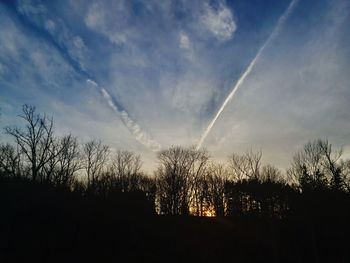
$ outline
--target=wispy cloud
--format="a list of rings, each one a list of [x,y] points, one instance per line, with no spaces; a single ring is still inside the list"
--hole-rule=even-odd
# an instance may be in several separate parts
[[[161,149],[161,145],[153,139],[151,137],[147,132],[143,131],[141,127],[135,121],[131,119],[129,115],[112,97],[107,91],[106,89],[100,87],[95,81],[89,79],[88,78],[87,83],[93,86],[100,91],[103,97],[106,101],[111,109],[120,116],[123,122],[130,131],[140,143],[146,146],[152,150],[153,151],[158,151]]]
[[[191,45],[191,42],[188,35],[183,31],[180,31],[179,36],[179,45],[181,49],[190,49]]]
[[[41,1],[28,0],[26,1],[19,1],[16,7],[19,13],[25,17],[28,21],[38,28],[44,30],[52,39],[57,46],[64,50],[67,54],[74,62],[78,64],[81,69],[85,70],[86,58],[88,50],[87,49],[84,40],[78,35],[73,33],[61,18],[55,16],[50,13]]]
[[[93,3],[89,8],[88,12],[85,18],[85,23],[89,28],[99,32],[108,38],[112,43],[117,44],[122,44],[127,42],[127,32],[123,32],[122,23],[117,23],[121,21],[119,21],[119,17],[124,15],[124,5],[123,1],[119,1],[115,6],[114,11],[114,15],[117,21],[112,21],[108,11],[98,2]]]
[[[49,15],[46,8],[42,5],[35,7],[32,6],[33,3],[28,4],[27,2],[18,6],[18,10],[36,26],[47,30],[48,33],[60,47],[64,48],[73,67],[81,74],[81,73],[85,76],[89,76],[91,75],[86,69],[84,65],[86,60],[85,57],[89,55],[89,51],[85,44],[83,39],[78,34],[73,34],[63,21]],[[160,149],[160,145],[151,138],[148,134],[143,131],[136,121],[131,119],[125,109],[121,107],[119,102],[112,98],[110,94],[104,89],[99,87],[97,83],[89,79],[86,81],[98,88],[102,95],[106,100],[109,106],[118,113],[122,121],[139,142],[150,148],[151,150],[155,151]],[[105,28],[104,15],[97,3],[94,3],[91,7],[86,18],[87,25],[96,28]],[[48,63],[43,63],[47,57],[39,53],[35,53],[31,54],[36,66],[45,74],[46,69],[45,66]],[[116,39],[110,39],[113,41]]]
[[[237,27],[232,13],[228,8],[221,3],[219,5],[215,10],[209,3],[205,3],[203,12],[200,18],[201,22],[206,28],[208,30],[219,40],[224,41],[232,38]]]
[[[273,1],[247,1],[203,0],[183,1],[157,0],[142,1],[125,0],[115,1],[51,1],[30,0],[26,1],[6,1],[0,3],[0,94],[4,117],[8,114],[14,118],[21,103],[33,103],[41,110],[54,115],[59,131],[62,127],[84,138],[101,138],[115,148],[126,148],[143,153],[148,161],[156,155],[150,149],[172,145],[188,145],[196,143],[202,132],[220,107],[232,88],[268,37],[280,16],[289,4],[291,0]],[[350,96],[348,87],[349,79],[348,71],[350,58],[348,32],[349,23],[348,0],[321,0],[312,6],[301,0],[278,36],[264,51],[251,74],[237,92],[234,103],[229,103],[206,140],[206,147],[213,151],[213,156],[226,157],[231,151],[243,151],[253,146],[263,149],[265,156],[284,166],[295,148],[311,137],[326,136],[338,145],[348,145],[349,116],[348,103]],[[100,89],[95,88],[91,83],[87,86],[87,78],[99,84]]]

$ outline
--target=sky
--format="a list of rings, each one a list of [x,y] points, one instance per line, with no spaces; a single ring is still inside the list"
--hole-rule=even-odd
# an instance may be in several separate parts
[[[263,150],[263,163],[272,163],[283,170],[289,166],[293,155],[307,141],[318,138],[327,138],[336,147],[344,147],[344,157],[350,157],[350,0],[294,0],[294,6],[282,22],[278,22],[293,1],[287,0],[187,0],[123,0],[107,1],[61,0],[43,1],[35,0],[11,1],[0,1],[0,88],[1,126],[17,124],[22,104],[36,105],[38,111],[53,116],[57,134],[73,133],[82,141],[100,139],[114,149],[126,149],[142,155],[145,169],[150,172],[156,164],[156,152],[174,145],[184,146],[197,145],[202,135],[256,55],[261,51],[253,67],[218,118],[202,144],[216,160],[224,161],[230,153],[242,153],[250,149]]]

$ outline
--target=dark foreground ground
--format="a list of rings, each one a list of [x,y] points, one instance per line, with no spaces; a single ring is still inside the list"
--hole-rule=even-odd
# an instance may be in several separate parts
[[[316,216],[291,216],[287,219],[279,220],[258,219],[253,217],[243,218],[213,218],[157,216],[145,209],[147,204],[133,203],[129,197],[122,196],[116,201],[99,200],[95,198],[82,198],[69,192],[37,184],[20,183],[1,180],[0,188],[0,262],[350,262],[350,223],[345,216],[334,215],[327,213]]]

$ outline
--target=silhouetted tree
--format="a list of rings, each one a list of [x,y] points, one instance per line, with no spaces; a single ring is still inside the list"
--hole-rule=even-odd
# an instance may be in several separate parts
[[[330,177],[330,185],[333,190],[342,190],[344,187],[344,182],[342,176],[342,166],[340,162],[340,159],[342,155],[343,151],[342,149],[335,151],[332,149],[332,145],[327,141],[329,140],[322,140],[318,139],[317,142],[320,148],[323,158],[322,162],[324,169],[324,173]]]
[[[209,212],[212,208],[209,203],[208,188],[208,181],[206,177],[206,172],[202,173],[198,178],[196,178],[194,190],[193,201],[193,214],[197,216],[204,216],[204,213],[209,210]]]
[[[84,144],[83,149],[83,158],[84,164],[83,166],[85,169],[87,177],[87,186],[88,190],[94,191],[97,183],[105,167],[106,162],[107,162],[109,154],[109,146],[103,145],[101,141],[92,140]]]
[[[16,127],[6,127],[5,129],[6,133],[14,138],[21,152],[23,153],[31,168],[31,176],[32,180],[38,179],[38,176],[42,174],[41,172],[45,165],[55,158],[60,153],[57,151],[53,151],[52,148],[54,144],[53,127],[53,119],[47,119],[46,115],[36,114],[34,106],[24,105],[22,109],[23,114],[18,116],[25,121],[25,128],[23,129]]]
[[[282,175],[282,173],[279,169],[272,165],[268,164],[269,165],[264,165],[261,169],[259,180],[263,182],[270,182],[285,183],[285,179]]]
[[[6,143],[8,144],[1,144],[0,147],[0,171],[4,174],[8,176],[16,177],[20,177],[22,176],[24,171],[23,162],[21,154],[18,149],[11,145],[12,144]]]
[[[345,192],[346,190],[349,194],[350,192],[350,160],[341,160],[340,163],[341,161],[342,174],[344,186]]]
[[[116,187],[122,192],[128,192],[138,190],[141,178],[141,167],[142,163],[141,160],[141,156],[129,151],[117,151],[117,152],[113,161],[111,172],[113,176]]]
[[[54,167],[51,171],[52,175],[51,176],[51,180],[54,184],[67,186],[71,186],[75,180],[75,176],[76,172],[82,168],[82,158],[78,143],[77,138],[71,135],[67,135],[57,140],[57,148],[59,149],[59,153],[54,161]]]
[[[249,179],[258,178],[259,176],[259,171],[261,163],[262,151],[254,152],[251,150],[243,154],[237,154],[233,153],[228,159],[230,172],[231,174],[231,178],[235,181],[237,181],[245,179]]]
[[[198,151],[193,148],[172,147],[167,150],[161,151],[158,155],[159,165],[156,173],[157,187],[160,210],[161,213],[174,215],[183,214],[189,214],[192,202],[196,200],[196,191],[195,193],[196,180],[200,178],[204,170],[207,161],[209,157],[205,150]]]
[[[227,198],[227,204],[228,214],[234,216],[238,216],[259,209],[258,205],[256,201],[251,194],[251,190],[249,185],[252,185],[252,182],[256,182],[259,181],[262,152],[260,151],[254,152],[251,150],[243,154],[236,154],[234,153],[228,157],[228,170],[230,175],[230,179],[225,185],[225,190]]]
[[[216,163],[211,163],[207,170],[206,177],[207,183],[208,201],[210,205],[214,208],[215,214],[217,216],[224,216],[226,211],[225,185],[228,180],[228,171],[226,167],[222,164]]]
[[[285,216],[290,206],[289,202],[292,197],[293,192],[286,180],[279,169],[269,164],[262,167],[260,174],[258,188],[255,199],[259,202],[260,206],[260,211],[263,216],[268,217],[281,217]]]
[[[301,190],[309,190],[330,188],[337,191],[342,191],[347,188],[346,183],[348,177],[347,162],[341,159],[342,153],[342,149],[337,150],[333,150],[332,145],[326,140],[317,139],[304,145],[303,151],[298,152],[293,158],[292,167],[287,172],[291,182],[299,186]]]
[[[335,150],[327,140],[316,140],[308,143],[294,157],[288,173],[290,180],[286,180],[283,173],[273,165],[261,165],[262,153],[250,151],[244,154],[232,154],[226,164],[210,162],[207,150],[198,151],[193,148],[173,147],[158,153],[158,166],[154,178],[142,173],[141,156],[129,151],[118,151],[113,159],[109,160],[109,148],[99,141],[93,140],[81,145],[73,135],[54,137],[52,120],[47,120],[45,115],[36,114],[34,107],[24,106],[22,118],[27,122],[25,128],[9,127],[5,131],[15,139],[15,144],[0,144],[0,224],[2,232],[0,243],[5,248],[0,255],[0,261],[7,261],[23,254],[26,261],[34,251],[33,261],[55,259],[56,247],[60,259],[81,259],[82,249],[87,250],[86,259],[101,260],[109,258],[130,261],[139,261],[143,259],[158,261],[173,255],[170,260],[179,261],[186,259],[197,261],[249,261],[264,258],[271,261],[311,262],[316,261],[348,262],[347,246],[350,199],[350,160],[342,159],[342,149]],[[217,220],[206,220],[190,217],[153,217],[156,203],[161,214],[174,215],[207,215],[228,216]],[[87,183],[78,176],[79,170],[85,168]],[[182,242],[186,245],[175,248],[169,245]],[[66,256],[61,254],[67,245],[71,246]],[[109,250],[104,249],[110,242],[114,247]],[[115,253],[116,244],[121,253]],[[94,244],[92,240],[97,240],[101,244]],[[238,217],[233,220],[229,216]]]
[[[302,191],[309,189],[322,188],[326,187],[328,183],[324,171],[323,161],[324,161],[323,151],[320,144],[318,140],[306,143],[301,151],[300,151],[294,155],[291,168],[287,172],[291,181],[298,185]]]
[[[191,161],[191,168],[189,173],[190,177],[190,181],[189,198],[190,196],[189,204],[192,213],[198,215],[202,215],[203,211],[203,199],[207,197],[207,191],[206,178],[205,180],[207,166],[209,158],[209,152],[205,149],[197,150],[193,147],[189,148]]]

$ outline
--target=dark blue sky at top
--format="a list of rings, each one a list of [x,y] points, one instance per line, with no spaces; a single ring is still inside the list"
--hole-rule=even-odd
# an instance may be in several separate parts
[[[22,31],[46,42],[59,52],[64,59],[73,67],[77,74],[77,78],[80,74],[83,78],[92,78],[102,82],[106,76],[109,69],[102,58],[106,56],[107,60],[111,52],[123,52],[123,46],[114,45],[108,42],[106,38],[86,28],[82,14],[70,11],[66,1],[33,1],[33,3],[41,3],[48,9],[53,17],[58,17],[64,21],[73,31],[77,31],[84,40],[86,46],[92,51],[87,59],[90,63],[85,70],[81,68],[78,61],[70,56],[67,52],[67,48],[64,43],[60,43],[56,38],[41,26],[43,21],[40,15],[32,18],[31,14],[24,14],[18,11],[21,7],[17,7],[24,1],[5,1],[7,9]],[[285,10],[290,1],[263,1],[259,0],[251,1],[246,1],[228,1],[227,6],[233,10],[234,17],[239,22],[239,26],[235,34],[235,38],[225,43],[218,43],[214,41],[207,41],[206,46],[215,56],[215,62],[226,60],[228,53],[231,54],[232,58],[228,65],[224,64],[216,64],[222,70],[229,66],[228,73],[231,80],[235,80],[254,56],[257,50],[266,39],[271,32],[278,18]],[[126,1],[132,12],[126,19],[129,25],[142,28],[145,23],[149,24],[153,27],[158,27],[160,34],[167,35],[169,28],[161,24],[161,18],[157,17],[157,12],[150,12],[145,10],[144,1]],[[172,1],[173,12],[175,22],[169,26],[176,27],[186,27],[186,23],[191,19],[191,10],[186,7],[187,1]],[[138,39],[136,44],[145,49],[145,52],[155,53],[158,51],[152,45],[149,39]],[[161,70],[156,63],[151,69],[145,69],[146,73],[150,78],[154,77],[156,79]],[[170,70],[183,70],[177,67],[176,58],[168,66]],[[218,7],[218,1],[209,1],[209,3],[214,9]],[[82,11],[86,10],[88,2],[82,5]],[[145,72],[136,72],[141,75]],[[235,61],[238,56],[240,61]],[[231,86],[221,88],[231,88]],[[174,59],[172,56],[168,59]]]
[[[131,118],[164,147],[173,144],[189,145],[195,143],[234,85],[274,29],[278,20],[288,7],[290,1],[261,0],[155,1],[38,1],[0,1],[0,96],[4,121],[12,121],[23,103],[30,103],[53,115],[66,131],[75,132],[83,137],[101,137],[115,147],[128,148],[147,152],[147,147],[140,145],[125,127],[119,116],[113,112],[99,90],[87,83],[88,79],[95,81],[99,87],[104,88],[112,97],[119,110],[125,110]],[[287,135],[286,143],[300,143],[302,134],[334,137],[337,144],[346,145],[347,134],[332,134],[326,126],[319,127],[318,132],[310,132],[305,115],[318,120],[316,105],[310,110],[302,98],[316,95],[332,104],[329,109],[321,109],[333,116],[332,123],[342,115],[340,122],[350,119],[346,112],[345,99],[350,97],[345,86],[348,79],[349,37],[349,3],[345,0],[300,0],[277,36],[266,49],[247,82],[242,88],[222,119],[212,137],[208,139],[207,146],[218,153],[222,144],[240,150],[251,147],[253,141],[260,147],[274,138],[274,132],[270,131],[260,139],[267,125],[257,120],[270,116],[276,126],[284,125],[285,118],[289,118],[298,131]],[[278,111],[268,110],[264,117],[258,117],[261,105],[270,106],[277,102],[284,106],[287,96],[294,97],[284,109],[285,117],[275,116]],[[98,125],[106,125],[104,130],[94,133],[89,129]],[[275,146],[270,151],[277,155],[283,147]],[[306,113],[302,116],[295,110],[304,107]],[[239,141],[224,143],[231,136]],[[320,76],[327,77],[320,88]],[[221,155],[227,154],[228,148]]]

